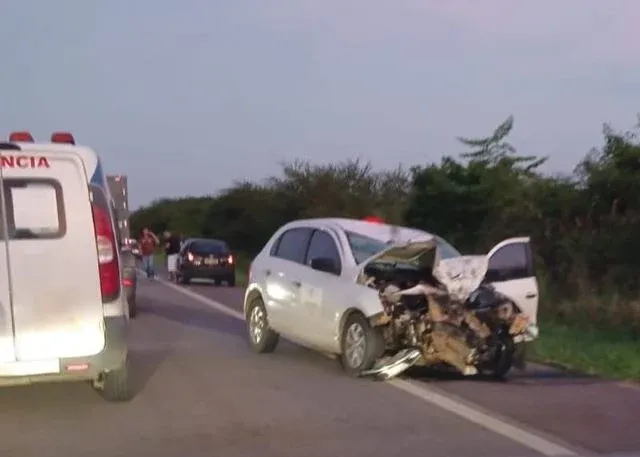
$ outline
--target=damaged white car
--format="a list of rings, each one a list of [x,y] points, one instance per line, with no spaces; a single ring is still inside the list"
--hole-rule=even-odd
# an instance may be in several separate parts
[[[486,374],[501,378],[514,366],[523,365],[525,343],[537,338],[538,287],[534,272],[529,237],[512,238],[499,243],[486,256],[464,256],[440,237],[419,230],[357,220],[336,218],[302,220],[289,223],[278,230],[252,262],[244,304],[249,340],[256,352],[270,352],[274,350],[281,335],[301,345],[339,357],[346,372],[355,376],[372,376],[388,379],[415,365],[442,367],[456,370],[465,375]]]

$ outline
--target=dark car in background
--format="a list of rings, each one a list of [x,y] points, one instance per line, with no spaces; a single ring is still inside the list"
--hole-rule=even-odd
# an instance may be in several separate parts
[[[235,258],[228,246],[224,241],[210,238],[189,238],[184,240],[178,256],[176,268],[176,278],[178,283],[187,284],[193,279],[206,279],[213,280],[217,286],[226,281],[228,286],[235,287]]]

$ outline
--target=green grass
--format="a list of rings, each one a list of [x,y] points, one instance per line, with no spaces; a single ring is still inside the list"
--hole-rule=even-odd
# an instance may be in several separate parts
[[[632,336],[630,332],[600,329],[594,327],[571,325],[554,320],[541,320],[540,325],[540,338],[532,344],[530,359],[537,362],[557,364],[567,368],[611,378],[629,380],[640,381],[640,340]]]

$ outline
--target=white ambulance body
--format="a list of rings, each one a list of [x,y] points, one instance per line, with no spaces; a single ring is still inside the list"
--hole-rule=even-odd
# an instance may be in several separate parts
[[[130,396],[127,373],[127,345],[128,309],[123,288],[117,235],[112,202],[99,157],[92,149],[75,145],[72,135],[65,133],[53,134],[50,143],[34,143],[29,132],[13,132],[8,142],[0,143],[0,386],[54,380],[92,380],[108,400],[128,400]]]

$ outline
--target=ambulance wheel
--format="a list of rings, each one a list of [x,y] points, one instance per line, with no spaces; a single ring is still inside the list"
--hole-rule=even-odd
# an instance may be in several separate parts
[[[101,391],[103,398],[110,402],[124,402],[129,401],[133,398],[133,393],[130,385],[128,363],[125,359],[125,363],[119,368],[105,372],[101,376]]]
[[[132,319],[136,317],[138,313],[137,305],[135,297],[133,297],[129,303],[129,317]]]

